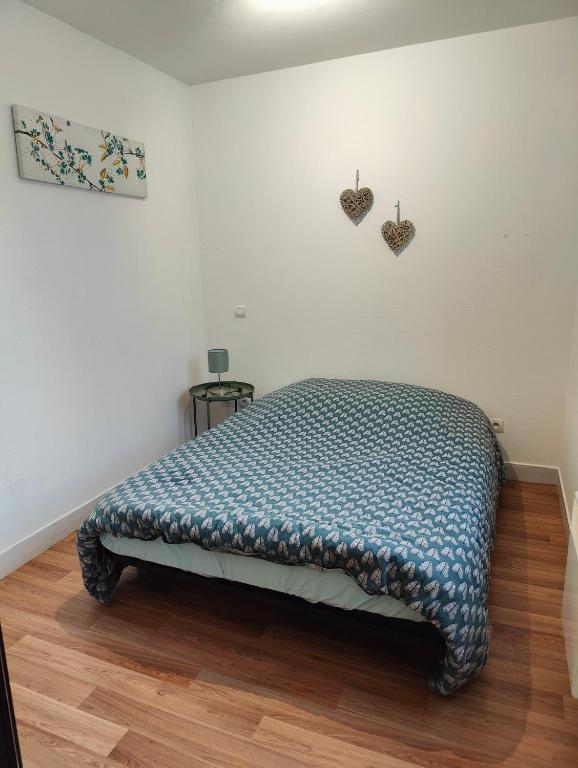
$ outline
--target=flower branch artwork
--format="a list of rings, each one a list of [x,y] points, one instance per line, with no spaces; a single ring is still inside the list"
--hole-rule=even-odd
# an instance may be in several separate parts
[[[67,119],[53,116],[48,113],[14,105],[12,109],[20,178],[47,182],[95,191],[141,197],[147,197],[147,180],[145,162],[145,149],[142,143],[101,130],[74,123]]]

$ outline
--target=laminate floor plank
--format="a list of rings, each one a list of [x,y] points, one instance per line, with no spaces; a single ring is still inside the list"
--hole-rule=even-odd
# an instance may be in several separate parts
[[[142,736],[166,747],[171,752],[175,751],[190,757],[192,767],[196,758],[213,766],[228,768],[253,768],[257,765],[268,766],[275,765],[275,768],[288,768],[300,764],[289,757],[279,758],[273,750],[255,743],[252,739],[233,730],[226,730],[208,719],[204,728],[192,727],[188,719],[174,715],[169,715],[148,703],[110,694],[108,691],[97,689],[81,704],[82,711],[101,717],[112,717],[129,731]]]
[[[52,698],[37,693],[13,683],[12,688],[15,713],[17,720],[38,729],[55,735],[102,756],[107,756],[126,733],[126,728],[111,721],[105,717],[99,717],[59,702]]]
[[[189,689],[161,682],[154,678],[95,658],[39,639],[26,637],[11,649],[11,657],[22,658],[32,663],[35,659],[44,671],[50,670],[55,680],[61,675],[69,676],[83,689],[90,685],[91,689],[78,703],[80,704],[94,688],[98,686],[116,694],[147,703],[164,712],[186,718],[192,727],[201,727],[210,720],[214,726],[230,726],[238,732],[251,734],[256,728],[258,720],[248,715],[234,699],[219,708],[212,699],[208,701],[198,692],[191,693]]]
[[[212,767],[212,763],[205,760],[193,751],[179,751],[164,743],[156,741],[142,734],[129,731],[116,746],[110,756],[117,763],[128,768],[160,768],[165,766],[172,768],[201,768]]]
[[[122,764],[117,763],[109,757],[103,757],[72,742],[55,735],[20,722],[19,727],[19,738],[24,768],[123,768]]]
[[[30,658],[23,657],[19,653],[19,647],[17,643],[13,654],[9,648],[7,658],[12,677],[18,680],[18,684],[22,687],[32,690],[56,701],[76,708],[94,689],[94,685],[85,683],[74,676],[73,670],[68,666],[56,674],[52,668],[43,664],[42,659],[34,657]]]

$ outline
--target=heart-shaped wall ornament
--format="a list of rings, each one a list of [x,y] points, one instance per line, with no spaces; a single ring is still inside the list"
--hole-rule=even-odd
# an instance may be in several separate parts
[[[350,220],[358,224],[370,209],[373,203],[373,193],[369,188],[364,187],[358,190],[348,189],[343,190],[340,196],[340,202],[343,210],[350,219]]]
[[[415,228],[413,224],[410,220],[404,220],[398,223],[391,221],[386,221],[382,226],[381,231],[384,239],[392,250],[397,254],[411,241],[415,233]]]

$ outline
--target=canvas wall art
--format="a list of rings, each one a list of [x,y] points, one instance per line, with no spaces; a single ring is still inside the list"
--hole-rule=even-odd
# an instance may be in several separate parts
[[[113,134],[109,131],[92,128],[40,111],[16,105],[12,108],[20,178],[43,181],[95,191],[141,197],[147,197],[147,182],[144,145],[140,142]]]

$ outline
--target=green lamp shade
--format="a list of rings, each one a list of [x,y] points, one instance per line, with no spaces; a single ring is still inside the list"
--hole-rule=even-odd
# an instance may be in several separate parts
[[[229,357],[227,349],[210,349],[208,352],[208,364],[209,372],[220,374],[229,371]]]

